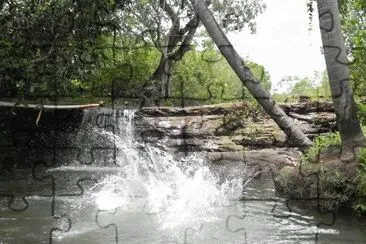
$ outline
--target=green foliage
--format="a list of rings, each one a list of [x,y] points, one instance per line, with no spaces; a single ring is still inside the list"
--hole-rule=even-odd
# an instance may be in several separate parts
[[[210,60],[216,60],[221,57],[216,56],[215,57],[216,53],[210,50],[202,52],[192,50],[186,54],[180,62],[175,64],[174,70],[172,73],[171,81],[172,93],[172,97],[179,97],[195,99],[207,100],[211,98],[218,98],[220,94],[216,94],[217,90],[220,90],[220,84],[215,84],[212,69],[212,65],[214,65],[214,62],[210,63],[203,60],[205,59]]]
[[[339,149],[341,145],[341,139],[338,131],[333,133],[330,133],[326,135],[322,135],[315,138],[314,143],[313,145],[306,150],[303,157],[305,161],[310,162],[316,162],[318,155],[322,152],[327,151],[325,150]]]
[[[181,79],[172,84],[165,74],[173,74],[171,68],[166,65],[167,59],[169,62],[180,62],[185,55],[190,50],[192,45],[196,45],[200,42],[204,42],[208,40],[202,37],[204,32],[198,33],[202,28],[202,24],[197,13],[194,13],[192,4],[179,0],[167,0],[165,1],[155,0],[149,1],[132,1],[128,4],[124,13],[121,17],[121,27],[123,32],[142,37],[147,44],[155,47],[162,55],[161,63],[158,67],[165,67],[165,73],[162,69],[158,69],[153,75],[153,79],[161,81],[162,85],[162,97],[177,96],[171,89],[172,85],[179,88],[180,92],[179,98],[187,95],[180,87],[188,84]],[[255,33],[255,18],[264,11],[265,5],[262,0],[215,0],[205,2],[220,26],[225,31],[239,31],[246,27]],[[217,95],[212,93],[220,93],[219,97],[223,96],[222,91],[225,87],[226,82],[222,81],[220,85],[217,82],[210,82],[209,87],[197,94],[201,97],[209,97],[211,101],[217,100]],[[176,75],[181,78],[185,75],[181,73]],[[200,36],[199,41],[194,37]],[[202,79],[202,83],[208,83]],[[217,86],[210,83],[218,84]],[[196,86],[195,83],[192,87]]]
[[[89,95],[100,96],[108,96],[112,94],[127,95],[136,94],[158,66],[160,55],[166,55],[178,63],[192,44],[192,39],[197,28],[190,4],[184,4],[180,1],[170,0],[162,2],[158,0],[146,1],[114,0],[110,1],[94,0],[82,0],[16,1],[0,1],[0,97],[9,97],[28,98],[73,96],[77,97]],[[212,98],[211,102],[235,99],[242,96],[245,92],[235,74],[227,71],[230,67],[224,60],[215,64],[198,60],[203,54],[199,52],[190,56],[186,61],[187,67],[181,65],[171,72],[180,79],[175,81],[176,87],[175,94],[182,93],[180,86],[183,82],[188,88],[183,93],[202,98]],[[230,1],[214,0],[209,7],[220,21],[220,25],[227,31],[233,31],[248,27],[255,32],[255,17],[264,11],[265,7],[262,1]],[[217,52],[212,49],[206,51],[207,59],[212,55],[217,56]],[[204,67],[202,71],[192,70],[200,66]],[[252,69],[259,69],[254,63]],[[200,88],[196,92],[194,88]]]
[[[137,26],[139,30],[143,31],[148,29],[158,31],[160,38],[154,45],[162,47],[162,43],[169,36],[171,21],[180,26],[184,26],[184,23],[193,18],[192,8],[190,4],[185,3],[180,0],[165,0],[163,5],[160,0],[151,0],[149,1],[132,1],[126,6],[126,10],[122,18],[122,25],[124,29],[130,31],[133,26]],[[212,0],[208,6],[219,23],[222,28],[227,31],[239,31],[248,26],[254,33],[256,28],[255,17],[262,13],[266,7],[262,0]],[[162,28],[161,24],[165,21],[168,27],[169,28]]]
[[[326,208],[332,208],[342,206],[351,207],[362,214],[366,214],[366,201],[364,200],[366,196],[366,147],[362,148],[358,155],[359,162],[354,162],[352,166],[350,163],[337,164],[330,162],[318,160],[320,153],[339,153],[341,144],[340,136],[337,132],[322,136],[318,136],[315,140],[313,145],[305,151],[303,158],[304,162],[301,165],[301,175],[298,168],[289,167],[282,169],[276,179],[277,187],[280,192],[288,194],[293,197],[300,198],[304,198],[315,197],[319,189],[322,198],[334,199],[327,204],[327,201],[324,202]],[[319,185],[315,184],[314,178],[308,177],[304,177],[304,175],[312,175],[315,174],[319,176]],[[364,126],[362,131],[366,132],[366,126]],[[357,171],[355,165],[359,163]]]
[[[103,51],[97,48],[99,43],[98,38],[103,34],[109,33],[118,28],[115,13],[117,5],[115,1],[74,0],[51,1],[3,1],[0,5],[0,96],[20,97],[47,95],[51,97],[64,95],[70,93],[74,86],[71,81],[82,78],[96,68],[103,55]],[[45,87],[47,92],[43,95]]]
[[[309,79],[305,78],[297,82],[293,87],[290,93],[291,94],[297,96],[303,95],[308,96],[312,96],[313,94],[314,88],[312,87],[312,83]]]
[[[332,200],[319,203],[321,208],[333,209],[347,204],[354,194],[354,188],[348,177],[346,175],[341,169],[329,167],[322,164],[315,164],[303,163],[301,169],[287,166],[281,169],[275,180],[276,184],[276,188],[279,192],[287,194],[291,198],[302,199],[310,206],[318,207],[320,206],[314,206],[315,202],[309,202],[308,199],[318,197],[326,199],[327,198]],[[319,181],[317,182],[315,175],[319,177]]]
[[[166,105],[178,105],[180,97],[184,97],[186,103],[191,98],[191,104],[208,104],[227,101],[248,100],[253,100],[248,91],[243,86],[240,80],[220,53],[214,49],[213,45],[209,45],[204,51],[198,51],[192,46],[193,50],[187,53],[182,60],[173,64],[171,72],[172,92],[172,96],[179,99],[172,99],[175,101],[166,101]],[[112,47],[104,51],[105,57],[101,68],[95,70],[87,77],[82,81],[74,82],[69,94],[77,94],[82,90],[86,93],[98,97],[102,97],[111,96],[113,86],[113,91],[116,97],[138,97],[141,87],[147,82],[158,65],[160,54],[157,49],[149,46],[135,48],[139,41],[129,37],[118,37],[115,41],[115,46],[125,48],[112,50],[113,38],[105,36],[100,41],[101,45]],[[246,63],[250,68],[254,74],[261,82],[266,89],[270,89],[270,76],[263,66],[249,61]],[[139,46],[143,46],[142,42]]]
[[[359,164],[358,175],[356,179],[357,185],[357,196],[359,196],[358,202],[354,205],[354,209],[359,211],[360,213],[365,214],[366,214],[366,202],[365,200],[360,198],[366,196],[366,148],[362,148],[359,154]]]
[[[353,59],[354,64],[349,66],[353,83],[353,88],[355,95],[359,96],[363,96],[366,92],[366,24],[366,2],[363,0],[339,0],[339,6],[341,21],[342,29],[345,39],[346,44],[348,48],[350,58]]]
[[[210,9],[213,12],[221,27],[228,31],[239,31],[247,25],[254,33],[256,29],[256,26],[254,21],[254,17],[263,12],[266,6],[262,1],[248,1],[226,0],[213,0]]]
[[[100,97],[110,96],[112,92],[113,87],[116,97],[129,96],[137,96],[138,91],[149,78],[158,64],[159,57],[159,53],[156,49],[147,46],[142,48],[133,48],[137,41],[130,43],[126,43],[126,40],[120,39],[116,45],[119,46],[125,45],[126,48],[121,50],[117,49],[113,52],[106,53],[107,58],[104,63],[102,68],[95,71],[87,80],[90,85],[88,91],[94,96],[102,96]]]
[[[200,104],[209,103],[213,103],[229,101],[248,100],[254,100],[230,66],[221,54],[211,46],[202,51],[193,50],[187,53],[179,63],[176,63],[173,70],[171,79],[172,83],[172,96],[177,98],[182,97],[189,99],[197,100],[202,102],[195,102]],[[249,61],[245,63],[251,70],[256,78],[260,81],[265,88],[269,90],[271,86],[270,77],[268,73],[263,66]]]
[[[308,96],[312,100],[317,100],[315,101],[324,100],[331,100],[331,94],[329,81],[326,70],[320,74],[316,73],[313,77],[305,77],[291,76],[283,77],[279,85],[283,87],[286,87],[288,91],[284,93],[275,93],[274,98],[279,102],[297,102],[300,96]]]
[[[358,108],[358,118],[361,124],[361,125],[366,126],[366,104],[362,103],[359,103],[357,104]]]
[[[320,75],[320,83],[315,86],[315,91],[314,93],[316,97],[323,97],[330,100],[332,99],[331,97],[331,93],[329,80],[328,75],[326,70],[324,70]]]
[[[270,91],[271,89],[270,75],[269,75],[268,71],[266,71],[264,66],[250,61],[246,61],[245,64],[245,65],[249,67],[254,76],[261,84],[264,88],[265,90]]]

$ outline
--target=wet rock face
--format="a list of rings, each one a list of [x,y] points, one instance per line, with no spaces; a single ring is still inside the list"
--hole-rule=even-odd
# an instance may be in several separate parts
[[[192,152],[202,152],[206,154],[212,168],[226,177],[231,175],[235,178],[246,172],[250,175],[256,175],[269,174],[275,177],[281,169],[287,166],[292,168],[299,164],[302,153],[298,148],[291,147],[286,140],[286,136],[269,116],[259,110],[252,110],[245,102],[235,104],[226,104],[180,108],[144,108],[137,113],[135,122],[137,131],[145,142],[164,145],[178,156],[184,156]],[[318,135],[336,130],[336,117],[331,103],[302,103],[300,104],[280,104],[286,114],[294,120],[311,139]]]
[[[179,108],[143,108],[138,114],[136,121],[137,130],[142,132],[142,136],[146,141],[151,142],[159,140],[164,142],[172,151],[180,152],[185,150],[194,151],[220,152],[231,151],[241,151],[254,148],[288,147],[285,134],[281,131],[273,120],[263,112],[259,111],[250,111],[249,106],[245,103],[239,103],[235,104],[228,104]],[[330,103],[304,103],[300,104],[282,104],[281,106],[289,117],[293,118],[296,124],[298,124],[311,139],[318,135],[330,132],[336,130],[336,120],[332,104]]]
[[[190,152],[204,152],[215,161],[215,152],[228,158],[218,159],[224,162],[242,162],[243,158],[232,155],[246,153],[246,162],[255,161],[266,165],[269,159],[282,165],[288,164],[283,161],[285,157],[280,153],[279,148],[287,149],[286,136],[268,116],[259,110],[253,110],[245,103],[225,104],[179,108],[144,108],[135,115],[135,129],[137,136],[145,142],[155,145],[162,145],[178,155],[184,155]],[[17,108],[14,115],[10,108],[0,108],[0,143],[1,157],[6,157],[6,161],[22,162],[27,163],[30,154],[37,155],[52,155],[54,148],[63,148],[71,144],[72,134],[78,131],[85,114],[82,110],[57,110],[43,111],[37,127],[36,122],[39,111],[34,109]],[[335,116],[331,103],[304,103],[300,104],[285,104],[281,105],[285,111],[303,130],[311,138],[317,135],[335,130]],[[94,110],[95,115],[90,115],[96,126],[111,129],[114,125],[109,116],[112,112],[104,111]],[[292,161],[296,161],[296,156],[291,155]],[[123,107],[117,109],[123,111]]]
[[[77,130],[82,120],[83,116],[82,110],[50,110],[42,111],[38,124],[36,122],[39,115],[39,110],[35,109],[19,108],[0,108],[0,163],[5,162],[11,165],[15,164],[19,167],[30,167],[32,156],[36,155],[39,159],[43,156],[51,158],[53,150],[57,148],[67,147],[71,142],[72,138],[68,136]]]
[[[55,133],[70,133],[76,130],[79,126],[83,117],[83,111],[74,109],[54,110],[45,110],[39,115],[39,110],[35,109],[19,108],[14,109],[12,108],[0,108],[0,131],[4,134],[1,138],[1,145],[12,144],[27,144],[28,146],[39,143],[42,145],[49,145],[50,141],[46,140],[56,139],[47,137]],[[44,140],[42,141],[35,142],[36,138]],[[68,144],[68,141],[63,141],[64,144]],[[39,118],[38,124],[36,124],[38,116]]]

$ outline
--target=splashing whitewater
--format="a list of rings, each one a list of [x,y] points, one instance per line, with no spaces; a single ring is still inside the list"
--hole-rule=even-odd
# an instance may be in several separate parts
[[[219,220],[215,213],[215,208],[229,205],[233,199],[239,198],[243,187],[241,179],[227,180],[219,184],[219,179],[209,168],[203,156],[199,154],[193,154],[180,160],[176,160],[166,150],[139,142],[135,137],[134,128],[134,111],[125,110],[122,116],[119,120],[117,133],[99,130],[98,133],[107,134],[109,139],[117,146],[117,162],[122,169],[120,174],[105,179],[102,190],[95,195],[96,203],[100,209],[111,210],[116,208],[128,212],[143,212],[149,215],[154,215],[162,230],[178,228],[182,226],[199,226],[200,224]]]

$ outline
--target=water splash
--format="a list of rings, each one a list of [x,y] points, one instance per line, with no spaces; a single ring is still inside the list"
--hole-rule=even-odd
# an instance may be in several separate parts
[[[242,179],[235,179],[219,184],[219,177],[210,171],[203,154],[194,153],[180,160],[174,159],[173,155],[160,148],[142,143],[135,137],[134,128],[134,112],[125,110],[122,117],[118,121],[118,134],[105,131],[99,133],[107,134],[109,138],[117,146],[117,163],[123,169],[119,175],[108,177],[103,183],[104,187],[95,197],[96,203],[100,209],[110,210],[118,207],[121,211],[132,212],[143,212],[148,215],[153,215],[162,230],[173,229],[183,226],[199,226],[203,223],[219,220],[214,211],[218,207],[228,205],[233,198],[239,198],[242,191]]]

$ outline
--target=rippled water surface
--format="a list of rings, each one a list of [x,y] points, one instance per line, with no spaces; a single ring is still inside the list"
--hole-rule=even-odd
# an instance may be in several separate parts
[[[84,132],[75,136],[75,143],[83,144],[103,140],[111,142],[117,147],[116,164],[113,168],[101,163],[97,165],[79,165],[75,162],[64,166],[48,168],[43,172],[20,172],[20,179],[25,182],[32,176],[36,183],[54,185],[54,189],[44,188],[40,185],[27,186],[27,189],[43,189],[38,196],[28,196],[23,199],[23,186],[13,182],[14,188],[13,195],[0,198],[0,243],[151,243],[364,243],[366,239],[366,223],[348,214],[322,214],[309,210],[295,202],[287,202],[275,195],[273,183],[271,177],[266,175],[248,182],[240,178],[221,179],[200,154],[194,154],[180,160],[174,159],[172,155],[161,149],[144,144],[134,138],[133,113],[126,110],[116,132],[87,127]]]
[[[130,197],[126,200],[123,193],[111,189],[111,193],[104,191],[97,193],[87,192],[82,196],[56,198],[56,215],[66,214],[70,221],[66,218],[57,220],[50,218],[51,206],[50,197],[27,197],[29,208],[25,212],[7,211],[5,217],[3,210],[0,222],[1,243],[48,243],[51,228],[71,228],[66,232],[56,231],[52,233],[52,243],[363,243],[366,238],[366,223],[353,217],[343,214],[337,214],[334,225],[316,227],[321,220],[326,224],[332,222],[332,216],[324,216],[292,205],[292,213],[279,198],[276,207],[276,202],[259,200],[243,201],[231,201],[223,205],[202,206],[202,204],[189,202],[181,205],[192,209],[187,211],[176,206],[156,212],[146,205],[146,199],[139,197]],[[257,196],[264,192],[269,195],[268,189],[263,188],[263,184],[253,183],[248,186],[255,187]],[[272,183],[268,177],[267,186]],[[3,209],[5,204],[3,199],[1,203]],[[5,227],[1,222],[7,222]],[[196,204],[198,208],[194,209]],[[67,173],[73,172],[63,171]]]

